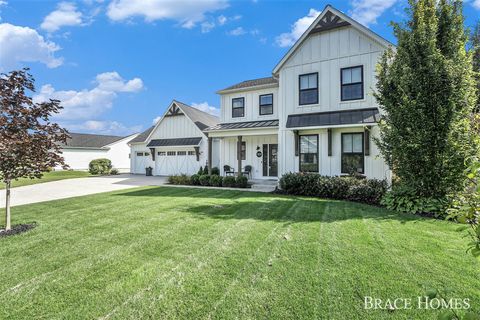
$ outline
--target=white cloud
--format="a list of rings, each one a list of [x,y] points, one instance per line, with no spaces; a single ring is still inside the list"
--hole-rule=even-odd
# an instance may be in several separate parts
[[[275,41],[278,46],[283,47],[288,47],[294,44],[308,28],[318,16],[321,12],[314,9],[310,9],[307,15],[297,20],[291,27],[290,32],[279,34],[281,35],[277,36]]]
[[[80,26],[84,24],[82,17],[82,13],[78,11],[76,6],[74,3],[66,2],[62,2],[58,4],[57,9],[46,16],[40,27],[44,30],[50,32],[54,32],[58,30],[64,26]]]
[[[474,0],[472,4],[474,8],[475,8],[479,10],[480,10],[480,0]]]
[[[159,116],[155,117],[152,121],[152,124],[155,125],[162,117],[163,116]]]
[[[220,25],[224,25],[227,22],[228,18],[223,15],[221,15],[216,19],[218,20],[218,24]]]
[[[203,33],[207,33],[211,31],[215,26],[215,24],[214,22],[210,22],[206,21],[202,23],[201,24],[201,32]]]
[[[226,33],[229,35],[234,36],[239,36],[243,35],[247,33],[244,29],[243,27],[238,27]]]
[[[173,0],[112,0],[109,5],[107,10],[107,14],[110,19],[114,21],[122,21],[130,19],[134,17],[143,17],[148,23],[156,20],[171,19],[179,21],[182,27],[190,29],[197,25],[197,23],[204,21],[206,13],[215,11],[226,8],[228,4],[227,0],[185,0],[181,1]]]
[[[19,62],[40,62],[45,64],[50,68],[55,68],[59,66],[63,63],[63,58],[55,57],[55,52],[61,49],[58,45],[51,41],[45,40],[43,36],[39,35],[37,31],[28,27],[17,26],[7,23],[2,23],[0,26],[0,70],[6,70],[16,67]]]
[[[208,102],[205,102],[201,103],[192,103],[191,106],[200,110],[216,116],[218,116],[220,113],[220,109],[209,105]]]
[[[382,15],[384,11],[385,11],[394,5],[398,0],[353,0],[351,3],[352,8],[350,12],[352,18],[362,24],[367,25],[374,23],[376,23],[377,18]],[[475,0],[479,2],[480,0]]]
[[[89,120],[84,122],[78,123],[65,122],[59,123],[64,127],[73,132],[79,131],[84,132],[100,134],[121,135],[127,135],[138,132],[142,130],[142,125],[126,126],[125,124],[115,121],[107,121]]]
[[[49,99],[57,99],[61,101],[61,105],[65,108],[55,117],[62,120],[89,120],[94,119],[112,107],[118,93],[123,92],[139,92],[143,87],[143,83],[141,79],[137,78],[127,81],[121,78],[117,72],[106,72],[96,76],[96,80],[97,86],[91,90],[85,89],[79,91],[73,90],[61,90],[57,91],[51,84],[47,84],[41,87],[40,93],[34,96],[34,102],[46,101]]]

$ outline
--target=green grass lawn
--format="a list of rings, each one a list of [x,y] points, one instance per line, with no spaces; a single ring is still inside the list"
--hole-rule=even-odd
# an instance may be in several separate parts
[[[41,179],[33,179],[23,178],[16,180],[12,182],[12,187],[17,187],[36,184],[41,183],[54,181],[67,179],[87,177],[92,176],[89,172],[85,171],[52,171],[50,172],[46,172]],[[6,184],[0,183],[0,189],[4,189]]]
[[[14,224],[36,221],[39,225],[28,233],[0,239],[0,319],[246,319],[260,318],[269,319],[437,319],[438,311],[426,310],[364,311],[363,296],[393,299],[399,297],[415,299],[425,293],[425,288],[451,287],[451,297],[469,298],[473,309],[480,312],[479,262],[465,252],[468,239],[462,237],[453,223],[393,213],[379,208],[354,203],[236,191],[161,187],[146,187],[17,207],[12,210]]]

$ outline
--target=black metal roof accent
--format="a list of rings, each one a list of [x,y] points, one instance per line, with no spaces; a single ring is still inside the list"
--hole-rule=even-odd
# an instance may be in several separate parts
[[[148,143],[147,147],[154,147],[175,146],[196,146],[201,142],[202,138],[203,137],[191,137],[187,138],[182,138],[160,139],[153,139]]]
[[[352,124],[369,124],[378,122],[380,118],[380,114],[378,108],[370,108],[368,109],[362,109],[326,112],[302,114],[290,115],[288,117],[286,127],[289,128],[295,128],[319,126],[334,126]]]
[[[264,85],[274,84],[278,84],[278,80],[272,77],[264,77],[266,78],[261,78],[243,81],[239,83],[230,86],[221,90],[219,90],[219,92],[237,89],[247,88],[252,87]]]
[[[270,120],[254,121],[243,122],[225,123],[221,123],[217,125],[208,128],[204,131],[230,130],[237,129],[256,128],[275,127],[279,127],[279,120],[278,119],[274,120]]]

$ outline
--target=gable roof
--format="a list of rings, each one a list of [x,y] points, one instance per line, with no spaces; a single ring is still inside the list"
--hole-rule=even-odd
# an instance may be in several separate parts
[[[128,142],[129,143],[138,143],[145,142],[146,139],[150,134],[153,130],[155,126],[151,126],[151,127],[139,134],[133,139]]]
[[[278,85],[278,81],[276,78],[272,77],[263,77],[265,78],[261,78],[243,81],[218,91],[217,92],[217,93],[221,93],[229,91],[247,88],[261,86],[265,86]]]
[[[286,62],[307,38],[311,34],[330,30],[338,27],[351,26],[355,28],[386,47],[394,45],[370,29],[356,21],[332,6],[328,4],[320,14],[309,27],[288,51],[276,66],[272,72],[274,75],[278,73],[281,68]]]
[[[102,135],[95,134],[73,133],[69,133],[70,137],[65,144],[62,144],[63,147],[72,148],[103,148],[108,145],[128,137],[129,136],[124,136]]]
[[[181,112],[196,125],[199,130],[203,132],[204,129],[215,125],[219,122],[219,118],[210,114],[195,108],[194,108],[176,100],[173,100],[168,107],[165,112],[161,119],[151,128],[149,128],[148,133],[143,141],[144,142],[148,140],[156,129],[158,127],[165,117],[181,114]],[[143,132],[141,135],[143,136]]]

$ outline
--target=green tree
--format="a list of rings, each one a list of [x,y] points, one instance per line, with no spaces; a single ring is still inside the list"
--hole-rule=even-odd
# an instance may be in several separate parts
[[[470,39],[473,55],[472,61],[473,63],[473,69],[476,74],[477,99],[476,112],[479,113],[480,111],[480,19],[476,24],[471,35]]]
[[[462,5],[460,1],[434,0],[410,0],[409,19],[405,24],[394,24],[394,31],[398,41],[397,49],[388,49],[379,62],[377,76],[377,89],[375,96],[384,113],[384,117],[380,124],[380,138],[376,140],[381,152],[399,180],[401,186],[408,188],[413,194],[428,198],[440,198],[452,191],[459,190],[462,186],[466,159],[477,152],[477,145],[473,139],[472,120],[471,116],[475,103],[475,86],[471,55],[466,49],[467,35],[463,25]]]

